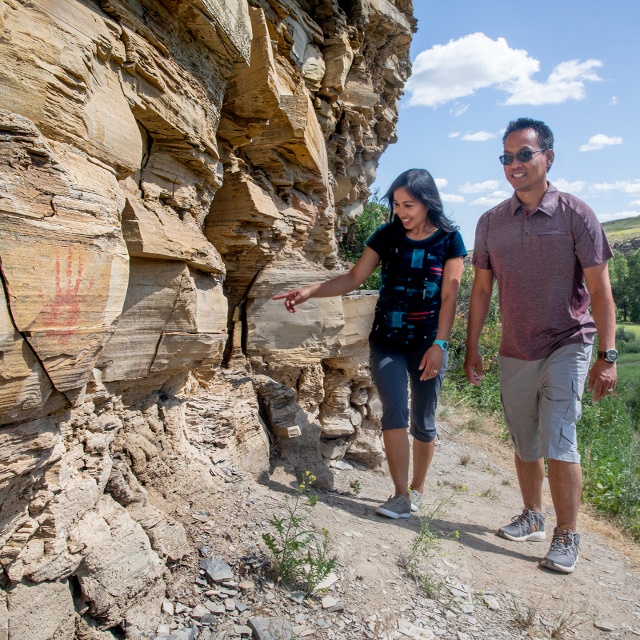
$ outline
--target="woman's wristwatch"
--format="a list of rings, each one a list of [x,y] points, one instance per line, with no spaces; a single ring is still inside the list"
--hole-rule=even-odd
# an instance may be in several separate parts
[[[442,350],[444,352],[448,351],[448,342],[444,340],[434,340],[433,344],[438,345]]]

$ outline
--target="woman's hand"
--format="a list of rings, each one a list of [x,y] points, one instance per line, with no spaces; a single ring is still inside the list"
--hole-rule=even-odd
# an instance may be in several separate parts
[[[292,290],[285,293],[279,294],[273,297],[272,300],[285,299],[285,308],[291,313],[295,313],[296,311],[295,307],[300,304],[308,300],[313,295],[313,286]]]
[[[423,372],[419,380],[427,380],[437,377],[440,373],[443,365],[444,357],[444,353],[440,347],[440,346],[434,344],[426,351],[418,368]]]

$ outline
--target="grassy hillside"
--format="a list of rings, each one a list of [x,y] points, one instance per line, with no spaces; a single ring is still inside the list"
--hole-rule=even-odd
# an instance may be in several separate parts
[[[635,238],[640,238],[640,216],[607,222],[602,225],[611,244],[626,243]]]

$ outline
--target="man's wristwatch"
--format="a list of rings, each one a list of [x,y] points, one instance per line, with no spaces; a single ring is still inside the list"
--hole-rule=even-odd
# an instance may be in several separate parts
[[[618,351],[615,349],[609,349],[605,351],[598,351],[597,354],[599,359],[603,359],[609,363],[615,363],[618,357]]]
[[[444,340],[434,340],[433,344],[438,345],[442,350],[444,352],[448,351],[448,342]]]

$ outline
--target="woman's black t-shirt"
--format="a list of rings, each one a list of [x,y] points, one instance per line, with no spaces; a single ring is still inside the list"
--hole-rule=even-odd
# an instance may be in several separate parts
[[[449,259],[468,255],[459,231],[445,232],[439,229],[431,237],[418,241],[412,240],[390,223],[386,223],[377,229],[366,244],[381,257],[381,278],[380,293],[370,338],[376,341],[398,344],[407,344],[434,340],[437,333],[441,299],[441,289],[444,264]]]

